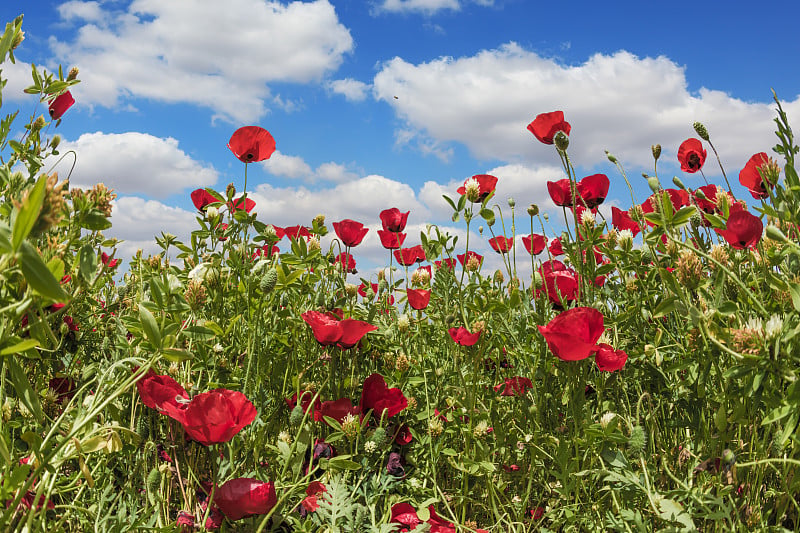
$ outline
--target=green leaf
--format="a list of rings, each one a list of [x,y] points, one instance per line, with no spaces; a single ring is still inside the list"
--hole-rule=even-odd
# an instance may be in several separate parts
[[[44,422],[44,417],[37,393],[33,389],[24,370],[19,365],[16,359],[12,357],[6,360],[10,378],[19,399],[39,423]]]
[[[22,243],[33,228],[40,212],[46,191],[46,175],[41,175],[36,183],[22,203],[22,206],[17,213],[13,226],[12,233],[12,249],[14,252],[18,251]]]
[[[88,283],[90,284],[93,279],[97,269],[97,264],[96,255],[92,246],[86,243],[81,249],[79,253],[79,276]]]
[[[485,220],[486,220],[487,224],[491,225],[494,223],[495,219],[495,215],[493,210],[486,208],[482,208],[479,213],[481,217]]]
[[[732,301],[728,300],[728,301],[723,302],[718,306],[717,311],[720,315],[727,316],[733,315],[738,311],[738,307],[736,303]]]
[[[681,226],[685,224],[690,221],[691,217],[695,214],[696,210],[695,206],[685,206],[680,209],[674,216],[672,222],[674,226]]]
[[[162,339],[155,319],[152,313],[140,303],[139,306],[139,314],[145,336],[156,348],[160,348]]]
[[[454,211],[458,211],[458,207],[457,209],[455,202],[452,199],[445,195],[442,195],[442,196],[448,203],[452,208]]]
[[[659,318],[666,315],[670,313],[676,309],[676,303],[678,300],[678,298],[673,296],[665,299],[660,302],[655,309],[653,313],[653,318]]]
[[[193,357],[192,353],[188,351],[183,349],[173,348],[165,348],[162,353],[164,357],[168,360],[172,362],[179,362],[191,359]]]
[[[793,405],[782,405],[778,407],[773,409],[762,421],[761,425],[768,425],[784,418],[794,411],[796,407]]]
[[[6,347],[0,350],[0,356],[4,356],[14,354],[21,353],[36,347],[40,345],[39,341],[34,339],[27,339],[10,346]]]
[[[25,241],[22,245],[18,255],[19,263],[23,275],[32,289],[43,296],[57,302],[64,302],[70,298],[53,275],[36,250],[31,244]]]
[[[788,290],[791,296],[793,305],[796,311],[800,311],[800,283],[788,283]]]
[[[93,210],[84,214],[80,219],[80,227],[94,231],[101,231],[110,228],[112,224],[103,213],[97,210]]]

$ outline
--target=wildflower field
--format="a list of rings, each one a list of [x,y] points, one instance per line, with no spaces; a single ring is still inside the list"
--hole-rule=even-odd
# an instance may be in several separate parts
[[[115,242],[102,234],[111,227],[113,192],[100,183],[88,190],[71,187],[55,130],[68,115],[78,71],[48,73],[35,67],[28,93],[50,111],[28,119],[4,108],[0,131],[0,498],[0,531],[306,531],[346,532],[705,531],[800,530],[800,389],[796,380],[800,355],[800,183],[794,162],[798,149],[777,96],[774,153],[756,152],[745,167],[695,189],[659,174],[660,145],[654,145],[649,198],[636,198],[623,166],[607,152],[614,175],[577,176],[569,153],[569,110],[533,114],[531,142],[550,145],[566,176],[547,183],[551,199],[563,210],[564,233],[547,234],[538,206],[495,199],[496,176],[476,175],[443,199],[474,240],[477,225],[504,265],[491,272],[470,245],[432,224],[418,236],[404,232],[414,213],[375,205],[375,220],[326,221],[324,214],[293,227],[277,227],[247,195],[247,165],[270,158],[276,142],[266,129],[249,125],[233,131],[227,148],[242,164],[243,181],[221,190],[194,190],[197,226],[185,242],[166,231],[156,238],[161,255],[116,258]],[[677,149],[682,171],[700,176],[705,165],[719,165],[712,133],[696,122],[695,133]],[[354,272],[362,239],[379,220],[387,267],[361,279]],[[632,196],[628,210],[613,207],[610,221],[597,212],[613,183]],[[20,16],[0,36],[0,62],[9,62],[22,37]],[[321,236],[335,234],[330,248],[320,247]]]

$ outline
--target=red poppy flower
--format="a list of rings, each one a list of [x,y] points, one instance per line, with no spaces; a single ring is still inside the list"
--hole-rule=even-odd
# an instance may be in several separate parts
[[[524,245],[529,254],[537,255],[543,251],[547,243],[547,238],[543,235],[536,234],[532,234],[527,236],[523,236],[522,239]]]
[[[461,195],[467,194],[465,186],[470,179],[474,179],[479,184],[479,192],[478,197],[475,203],[479,203],[482,202],[495,190],[498,178],[494,176],[486,174],[479,175],[475,175],[467,179],[462,186],[457,189],[457,193]]]
[[[546,185],[547,185],[548,192],[555,205],[565,207],[571,207],[573,204],[573,195],[570,187],[571,181],[567,178],[555,181],[547,181]]]
[[[732,247],[739,249],[750,248],[754,248],[761,238],[763,229],[763,223],[759,218],[745,210],[741,210],[730,214],[724,230],[715,229]]]
[[[525,394],[526,390],[533,387],[531,380],[528,378],[518,376],[511,378],[506,378],[503,383],[498,384],[494,388],[495,392],[503,389],[501,396],[520,396]]]
[[[192,201],[196,208],[201,211],[204,211],[207,206],[212,203],[218,202],[219,200],[206,190],[201,188],[200,188],[193,191],[190,195]]]
[[[402,245],[407,235],[404,233],[395,233],[390,231],[384,230],[378,230],[377,232],[382,245],[384,248],[392,250],[399,249]]]
[[[692,196],[699,209],[705,213],[710,214],[716,213],[717,209],[716,200],[717,194],[722,191],[714,184],[703,186],[697,189],[703,193],[703,198],[701,198],[694,192]]]
[[[446,258],[440,261],[435,261],[434,263],[437,269],[445,268],[452,271],[455,267],[456,263],[456,259],[450,258]]]
[[[623,368],[628,357],[627,353],[622,350],[616,350],[611,346],[605,343],[598,344],[598,349],[595,356],[595,360],[598,368],[602,371],[613,372]]]
[[[292,240],[296,240],[300,237],[304,237],[304,238],[308,239],[312,236],[309,231],[306,227],[299,225],[296,226],[286,227],[283,230],[283,234],[287,237]]]
[[[577,275],[573,270],[565,268],[552,271],[542,274],[543,278],[542,286],[536,289],[536,297],[539,297],[543,291],[547,294],[549,301],[556,306],[561,306],[566,302],[571,302],[577,300],[579,293],[579,283]]]
[[[362,223],[349,219],[346,219],[332,224],[336,234],[345,246],[350,247],[354,247],[361,243],[368,230]]]
[[[684,206],[689,205],[689,201],[688,192],[684,190],[674,189],[665,189],[659,193],[654,193],[643,202],[641,206],[643,213],[654,213],[656,202],[659,201],[656,195],[665,192],[668,194],[670,201],[675,212]],[[647,221],[648,225],[652,226],[656,225],[653,222]]]
[[[377,327],[366,322],[348,318],[344,320],[340,320],[331,313],[323,313],[315,311],[308,311],[300,315],[303,319],[311,328],[316,340],[324,346],[327,346],[335,344],[342,349],[350,348],[356,345],[366,333],[378,329]]]
[[[393,208],[382,211],[379,215],[382,223],[383,230],[390,232],[402,232],[405,228],[410,211],[403,213],[397,208]]]
[[[580,180],[577,185],[577,191],[587,208],[593,209],[602,204],[608,192],[610,185],[610,179],[604,174],[596,174],[587,176]]]
[[[373,298],[378,292],[379,287],[377,283],[371,283],[369,287],[364,283],[362,282],[357,289],[357,293],[363,298],[367,298],[366,289],[371,288],[373,292]]]
[[[323,418],[326,417],[333,418],[341,423],[346,416],[351,414],[354,415],[359,413],[359,409],[358,406],[354,406],[349,398],[342,398],[338,400],[322,402],[320,409],[321,414]]]
[[[430,518],[427,522],[430,526],[430,533],[457,533],[453,523],[449,522],[438,516],[434,508],[433,503],[429,507]]]
[[[231,211],[236,211],[241,210],[244,208],[247,213],[250,213],[256,204],[252,199],[248,198],[241,197],[227,203],[228,207]]]
[[[301,506],[308,512],[313,512],[320,508],[316,497],[320,494],[327,492],[327,490],[323,483],[318,481],[312,481],[309,485],[306,490],[307,497],[301,502]]]
[[[677,156],[681,166],[681,170],[688,173],[696,173],[701,169],[706,159],[707,152],[703,147],[702,143],[699,139],[693,138],[689,138],[680,145]]]
[[[458,254],[457,257],[458,260],[461,264],[463,269],[473,258],[477,260],[482,266],[483,256],[473,251],[469,250],[464,254]]]
[[[270,481],[266,483],[254,478],[236,478],[228,481],[217,489],[214,495],[214,501],[227,518],[234,521],[251,516],[268,514],[277,503],[277,498],[274,486]]]
[[[406,445],[412,442],[413,438],[409,427],[407,424],[403,424],[400,428],[398,428],[395,435],[394,442],[399,445],[402,446]]]
[[[385,412],[387,419],[399,413],[407,407],[408,403],[406,398],[399,388],[388,388],[382,375],[375,373],[366,378],[364,382],[359,407],[361,413],[365,413],[371,409],[375,418],[380,418]]]
[[[507,238],[501,235],[488,240],[490,245],[497,253],[507,253],[512,247],[514,242],[512,238]]]
[[[410,248],[403,248],[394,251],[394,256],[401,266],[409,266],[425,260],[426,258],[424,250],[421,245],[417,245]]]
[[[310,391],[305,391],[301,393],[301,407],[304,413],[309,415],[310,418],[315,421],[322,421],[322,414],[321,410],[322,406],[322,402],[316,394]],[[289,408],[293,410],[298,405],[298,397],[296,392],[291,398],[286,398],[285,401]]]
[[[217,234],[219,235],[219,241],[223,242],[227,240],[227,237],[223,235],[228,228],[229,227],[227,223],[219,223],[215,229]]]
[[[276,146],[275,140],[269,132],[263,128],[256,126],[246,126],[238,129],[234,132],[229,141],[227,146],[239,160],[245,163],[257,162],[267,159],[274,153]]]
[[[551,240],[548,247],[549,251],[552,256],[558,256],[564,254],[561,238],[557,237]]]
[[[197,395],[186,405],[176,408],[167,403],[164,407],[166,414],[182,424],[187,435],[192,439],[206,446],[213,444],[228,442],[243,428],[255,420],[257,413],[256,409],[243,393],[220,388]]]
[[[765,182],[758,169],[765,169],[765,166],[769,164],[770,160],[765,152],[760,152],[751,157],[739,174],[739,180],[742,185],[748,189],[752,197],[756,199],[764,199],[770,196],[766,187]],[[774,184],[767,182],[771,188]]]
[[[562,131],[567,135],[569,135],[571,128],[570,124],[564,120],[564,116],[563,111],[556,111],[552,112],[540,114],[526,127],[540,142],[546,144],[553,144],[555,135],[558,131]]]
[[[418,516],[414,507],[408,503],[402,502],[391,506],[391,517],[390,522],[400,524],[407,527],[399,529],[401,531],[409,531],[422,523]]]
[[[279,248],[275,245],[266,244],[258,249],[251,255],[254,260],[259,257],[271,257],[280,252]],[[220,240],[224,240],[222,237]]]
[[[348,272],[352,273],[356,273],[356,263],[351,253],[343,252],[336,256],[334,260],[334,264],[341,264],[343,269]]]
[[[635,236],[640,232],[640,227],[630,216],[629,211],[623,211],[616,207],[612,206],[612,226],[618,230],[623,230],[627,229],[631,231],[632,235]]]
[[[49,107],[49,115],[54,120],[60,119],[63,115],[75,102],[74,98],[69,91],[66,91],[50,102]]]
[[[415,272],[416,273],[426,272],[429,280],[432,278],[432,268],[429,264],[425,266],[419,266]]]
[[[147,373],[135,383],[142,402],[147,406],[162,412],[168,404],[178,409],[181,405],[176,398],[179,397],[188,400],[188,395],[185,389],[171,377],[167,375],[158,375],[150,368]]]
[[[588,307],[576,307],[560,314],[554,318],[545,326],[538,326],[540,332],[544,337],[550,350],[559,358],[566,361],[572,361],[585,359],[597,349],[596,343],[604,331],[603,316],[598,310]]]
[[[462,346],[473,346],[480,339],[481,332],[470,333],[468,329],[461,327],[456,328],[454,327],[448,330],[448,332],[453,341]]]
[[[101,254],[101,263],[105,266],[110,269],[115,268],[122,261],[118,259],[112,259],[107,253],[103,252]]]
[[[428,305],[430,300],[431,292],[430,290],[418,289],[407,289],[407,300],[412,309],[419,310],[425,309]]]
[[[63,374],[58,374],[49,380],[48,384],[48,388],[55,393],[57,403],[62,404],[65,400],[68,401],[74,396],[76,388],[76,384],[73,379]]]

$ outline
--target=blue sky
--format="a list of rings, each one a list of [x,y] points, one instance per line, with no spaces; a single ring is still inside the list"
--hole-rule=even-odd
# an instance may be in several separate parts
[[[629,207],[627,187],[602,153],[607,148],[628,168],[641,202],[649,193],[640,172],[652,169],[651,143],[663,144],[660,175],[665,184],[678,174],[690,188],[704,184],[700,176],[681,174],[675,155],[679,143],[693,134],[693,121],[706,123],[732,182],[750,156],[775,144],[770,87],[775,88],[791,118],[800,119],[800,73],[793,58],[800,57],[800,47],[793,31],[800,9],[788,1],[772,3],[770,13],[757,13],[745,2],[590,2],[540,2],[517,0],[321,0],[304,2],[168,0],[47,1],[29,0],[0,5],[4,22],[23,12],[26,38],[17,53],[18,65],[4,65],[3,115],[18,107],[29,116],[37,103],[20,90],[30,83],[30,72],[20,64],[31,61],[44,68],[79,66],[83,82],[72,91],[77,101],[56,130],[79,155],[71,183],[85,186],[102,180],[119,193],[111,235],[126,239],[117,255],[126,259],[138,248],[154,252],[153,237],[163,229],[184,237],[195,225],[189,193],[198,186],[242,185],[243,167],[224,146],[236,127],[255,123],[271,131],[279,151],[267,162],[250,166],[247,191],[256,201],[260,221],[280,225],[309,224],[315,214],[324,213],[329,222],[351,217],[374,228],[354,255],[361,265],[379,265],[387,258],[377,239],[378,213],[389,206],[410,209],[408,245],[418,244],[418,231],[431,221],[463,236],[464,225],[452,224],[441,194],[455,195],[455,188],[472,174],[491,173],[499,177],[497,201],[507,211],[505,199],[512,195],[522,209],[532,202],[551,209],[544,182],[563,177],[553,148],[539,144],[524,127],[539,113],[562,109],[572,126],[570,153],[581,174],[607,173],[612,183],[607,204]],[[710,157],[704,169],[710,181],[722,183],[717,164]],[[480,251],[490,252],[485,237],[473,236]],[[554,229],[561,211],[552,210]]]

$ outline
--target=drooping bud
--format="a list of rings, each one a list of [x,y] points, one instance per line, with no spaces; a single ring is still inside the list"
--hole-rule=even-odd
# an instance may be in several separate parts
[[[693,123],[693,127],[698,136],[702,139],[708,142],[709,140],[709,135],[707,130],[705,126],[701,123],[697,121]]]
[[[569,145],[569,138],[567,134],[562,131],[558,131],[554,137],[554,143],[557,149],[562,152],[566,151]]]
[[[655,145],[651,145],[651,149],[652,153],[653,156],[656,161],[658,160],[661,154],[662,149],[660,144],[653,144]]]

